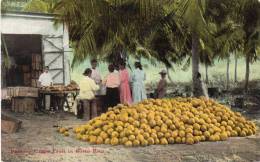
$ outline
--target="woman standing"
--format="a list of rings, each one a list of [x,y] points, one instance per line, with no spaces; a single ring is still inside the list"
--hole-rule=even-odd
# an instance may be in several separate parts
[[[106,87],[106,96],[105,100],[106,104],[106,109],[108,109],[108,107],[112,107],[117,105],[120,102],[119,97],[119,88],[120,82],[119,75],[118,73],[114,71],[114,67],[111,63],[108,67],[109,73],[105,78],[103,81],[103,83]]]
[[[141,101],[147,98],[146,93],[144,82],[146,78],[145,72],[142,70],[142,66],[140,62],[135,62],[135,70],[133,71],[132,78],[133,87],[132,88],[133,98],[133,102],[136,103]]]
[[[128,103],[126,104],[130,104],[132,103],[132,99],[131,94],[129,83],[129,74],[126,68],[125,67],[125,62],[121,61],[123,62],[120,62],[119,66],[120,70],[119,69],[120,83],[120,102],[123,104]]]

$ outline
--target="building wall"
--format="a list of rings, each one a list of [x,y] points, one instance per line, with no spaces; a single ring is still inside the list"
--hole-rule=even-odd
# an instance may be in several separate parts
[[[70,82],[70,74],[69,55],[72,51],[69,47],[69,36],[67,28],[62,25],[64,24],[54,25],[54,17],[53,15],[45,14],[31,14],[31,15],[27,13],[26,14],[22,13],[7,13],[1,16],[2,19],[1,24],[1,32],[4,34],[34,34],[57,37],[62,36],[63,38],[64,60],[64,65],[65,85],[69,84]]]

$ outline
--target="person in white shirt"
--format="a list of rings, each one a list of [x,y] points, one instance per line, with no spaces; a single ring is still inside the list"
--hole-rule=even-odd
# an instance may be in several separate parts
[[[51,75],[49,72],[49,68],[47,65],[44,69],[44,71],[40,76],[38,81],[39,81],[41,86],[43,87],[48,86],[52,86],[53,82]],[[46,95],[44,96],[45,100],[45,109],[50,110],[51,102],[51,97],[50,95]]]
[[[95,82],[97,85],[100,85],[101,81],[101,76],[98,70],[96,69],[97,65],[97,60],[96,59],[92,59],[91,62],[91,67],[92,67],[91,69],[92,73],[91,71],[91,77]]]
[[[49,68],[50,67],[46,66],[43,73],[41,74],[38,81],[39,81],[41,86],[51,86],[53,82],[51,75],[49,72]]]
[[[92,70],[91,75],[91,77],[95,82],[97,85],[101,87],[102,86],[101,82],[102,84],[102,81],[100,73],[97,69],[97,61],[96,59],[92,59],[91,62],[91,72]],[[95,95],[98,99],[101,94],[102,93],[101,90],[103,87],[101,88],[97,91],[96,90]]]
[[[95,97],[95,93],[98,89],[99,91],[99,87],[91,77],[90,78],[92,71],[90,68],[87,68],[83,74],[86,77],[79,82],[80,92],[78,97],[77,98],[77,102],[81,103],[77,106],[80,106],[76,109],[77,111],[77,116],[80,118],[82,118],[87,121],[91,119],[92,118],[97,116],[97,105]],[[80,116],[83,115],[83,117]]]

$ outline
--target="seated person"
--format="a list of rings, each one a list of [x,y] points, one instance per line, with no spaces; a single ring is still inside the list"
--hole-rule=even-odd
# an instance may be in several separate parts
[[[77,96],[77,100],[79,100],[79,108],[78,106],[77,110],[81,111],[77,113],[78,118],[79,117],[83,114],[84,121],[85,120],[89,120],[92,118],[97,116],[97,110],[95,97],[95,93],[98,89],[99,91],[99,86],[96,84],[94,80],[90,78],[91,76],[91,69],[89,68],[87,68],[83,74],[86,77],[79,82],[80,92],[78,98]],[[78,104],[74,104],[75,106]]]
[[[49,67],[47,66],[45,66],[43,73],[40,75],[38,80],[39,82],[41,87],[48,87],[53,85],[53,82],[51,74],[49,72]],[[45,108],[46,110],[50,110],[52,105],[53,106],[54,106],[54,101],[53,103],[54,97],[52,96],[51,98],[51,95],[44,95],[43,98],[44,96],[44,100],[45,104],[44,102]],[[52,109],[53,110],[55,108],[52,108]]]

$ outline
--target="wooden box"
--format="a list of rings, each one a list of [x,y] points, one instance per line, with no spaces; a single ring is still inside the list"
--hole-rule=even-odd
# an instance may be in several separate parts
[[[7,90],[7,95],[13,97],[38,97],[38,88],[32,87],[8,87]]]
[[[37,107],[37,103],[36,98],[26,97],[13,97],[12,100],[12,111],[17,112],[31,113],[34,112],[34,111]]]
[[[32,79],[31,82],[31,86],[34,87],[40,87],[40,81],[39,83],[38,79]]]
[[[30,66],[28,65],[21,65],[22,70],[24,73],[28,73],[30,70]]]
[[[30,86],[31,84],[31,73],[24,73],[24,83],[26,86]]]
[[[2,114],[1,117],[1,131],[7,133],[13,133],[18,131],[21,126],[22,122],[14,118],[12,118],[8,116]]]

